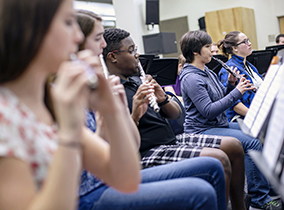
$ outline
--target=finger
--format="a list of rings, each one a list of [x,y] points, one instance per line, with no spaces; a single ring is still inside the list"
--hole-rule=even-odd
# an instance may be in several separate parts
[[[94,55],[94,52],[93,54],[92,50],[87,49],[85,50],[79,51],[77,54],[78,59],[83,60],[87,59],[89,57]]]

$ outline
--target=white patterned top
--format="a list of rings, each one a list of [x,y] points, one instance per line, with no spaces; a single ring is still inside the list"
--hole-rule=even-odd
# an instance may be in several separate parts
[[[58,139],[57,132],[57,126],[50,126],[40,121],[36,116],[25,104],[20,101],[16,95],[6,88],[0,87],[0,157],[14,157],[24,161],[29,164],[33,174],[35,183],[39,189],[42,185],[46,177],[49,165],[52,160],[53,155],[57,148],[57,143]]]

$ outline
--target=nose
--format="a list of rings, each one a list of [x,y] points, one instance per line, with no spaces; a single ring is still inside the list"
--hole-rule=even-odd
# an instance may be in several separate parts
[[[107,44],[104,38],[102,36],[102,48],[104,48],[108,45]]]
[[[138,58],[140,55],[140,54],[136,52],[134,56],[137,60]]]
[[[84,35],[80,28],[78,24],[76,24],[78,23],[74,24],[74,28],[75,32],[74,41],[78,44],[82,43],[82,42],[84,39]]]

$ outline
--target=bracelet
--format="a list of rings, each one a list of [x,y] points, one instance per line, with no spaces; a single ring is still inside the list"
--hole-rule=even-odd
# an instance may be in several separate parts
[[[59,141],[58,143],[58,147],[59,146],[67,147],[77,149],[82,149],[82,144],[79,142],[71,141],[73,142],[65,142]]]
[[[160,103],[158,103],[159,108],[160,107],[165,105],[170,102],[169,98],[167,94],[165,94],[165,98],[166,97],[164,101]]]

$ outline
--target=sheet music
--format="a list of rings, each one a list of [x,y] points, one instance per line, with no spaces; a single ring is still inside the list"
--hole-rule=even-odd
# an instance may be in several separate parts
[[[283,119],[284,107],[284,85],[279,91],[278,96],[277,94],[275,105],[273,109],[268,128],[263,149],[263,155],[267,162],[270,169],[275,170],[279,173],[283,166],[279,166],[281,169],[280,169],[276,168],[278,160],[279,160],[281,150],[283,149],[284,131],[284,123]]]
[[[251,136],[257,138],[268,115],[274,101],[283,81],[284,71],[284,65],[275,64],[271,65],[261,86],[258,90],[252,102],[244,120],[244,124],[249,128]]]

